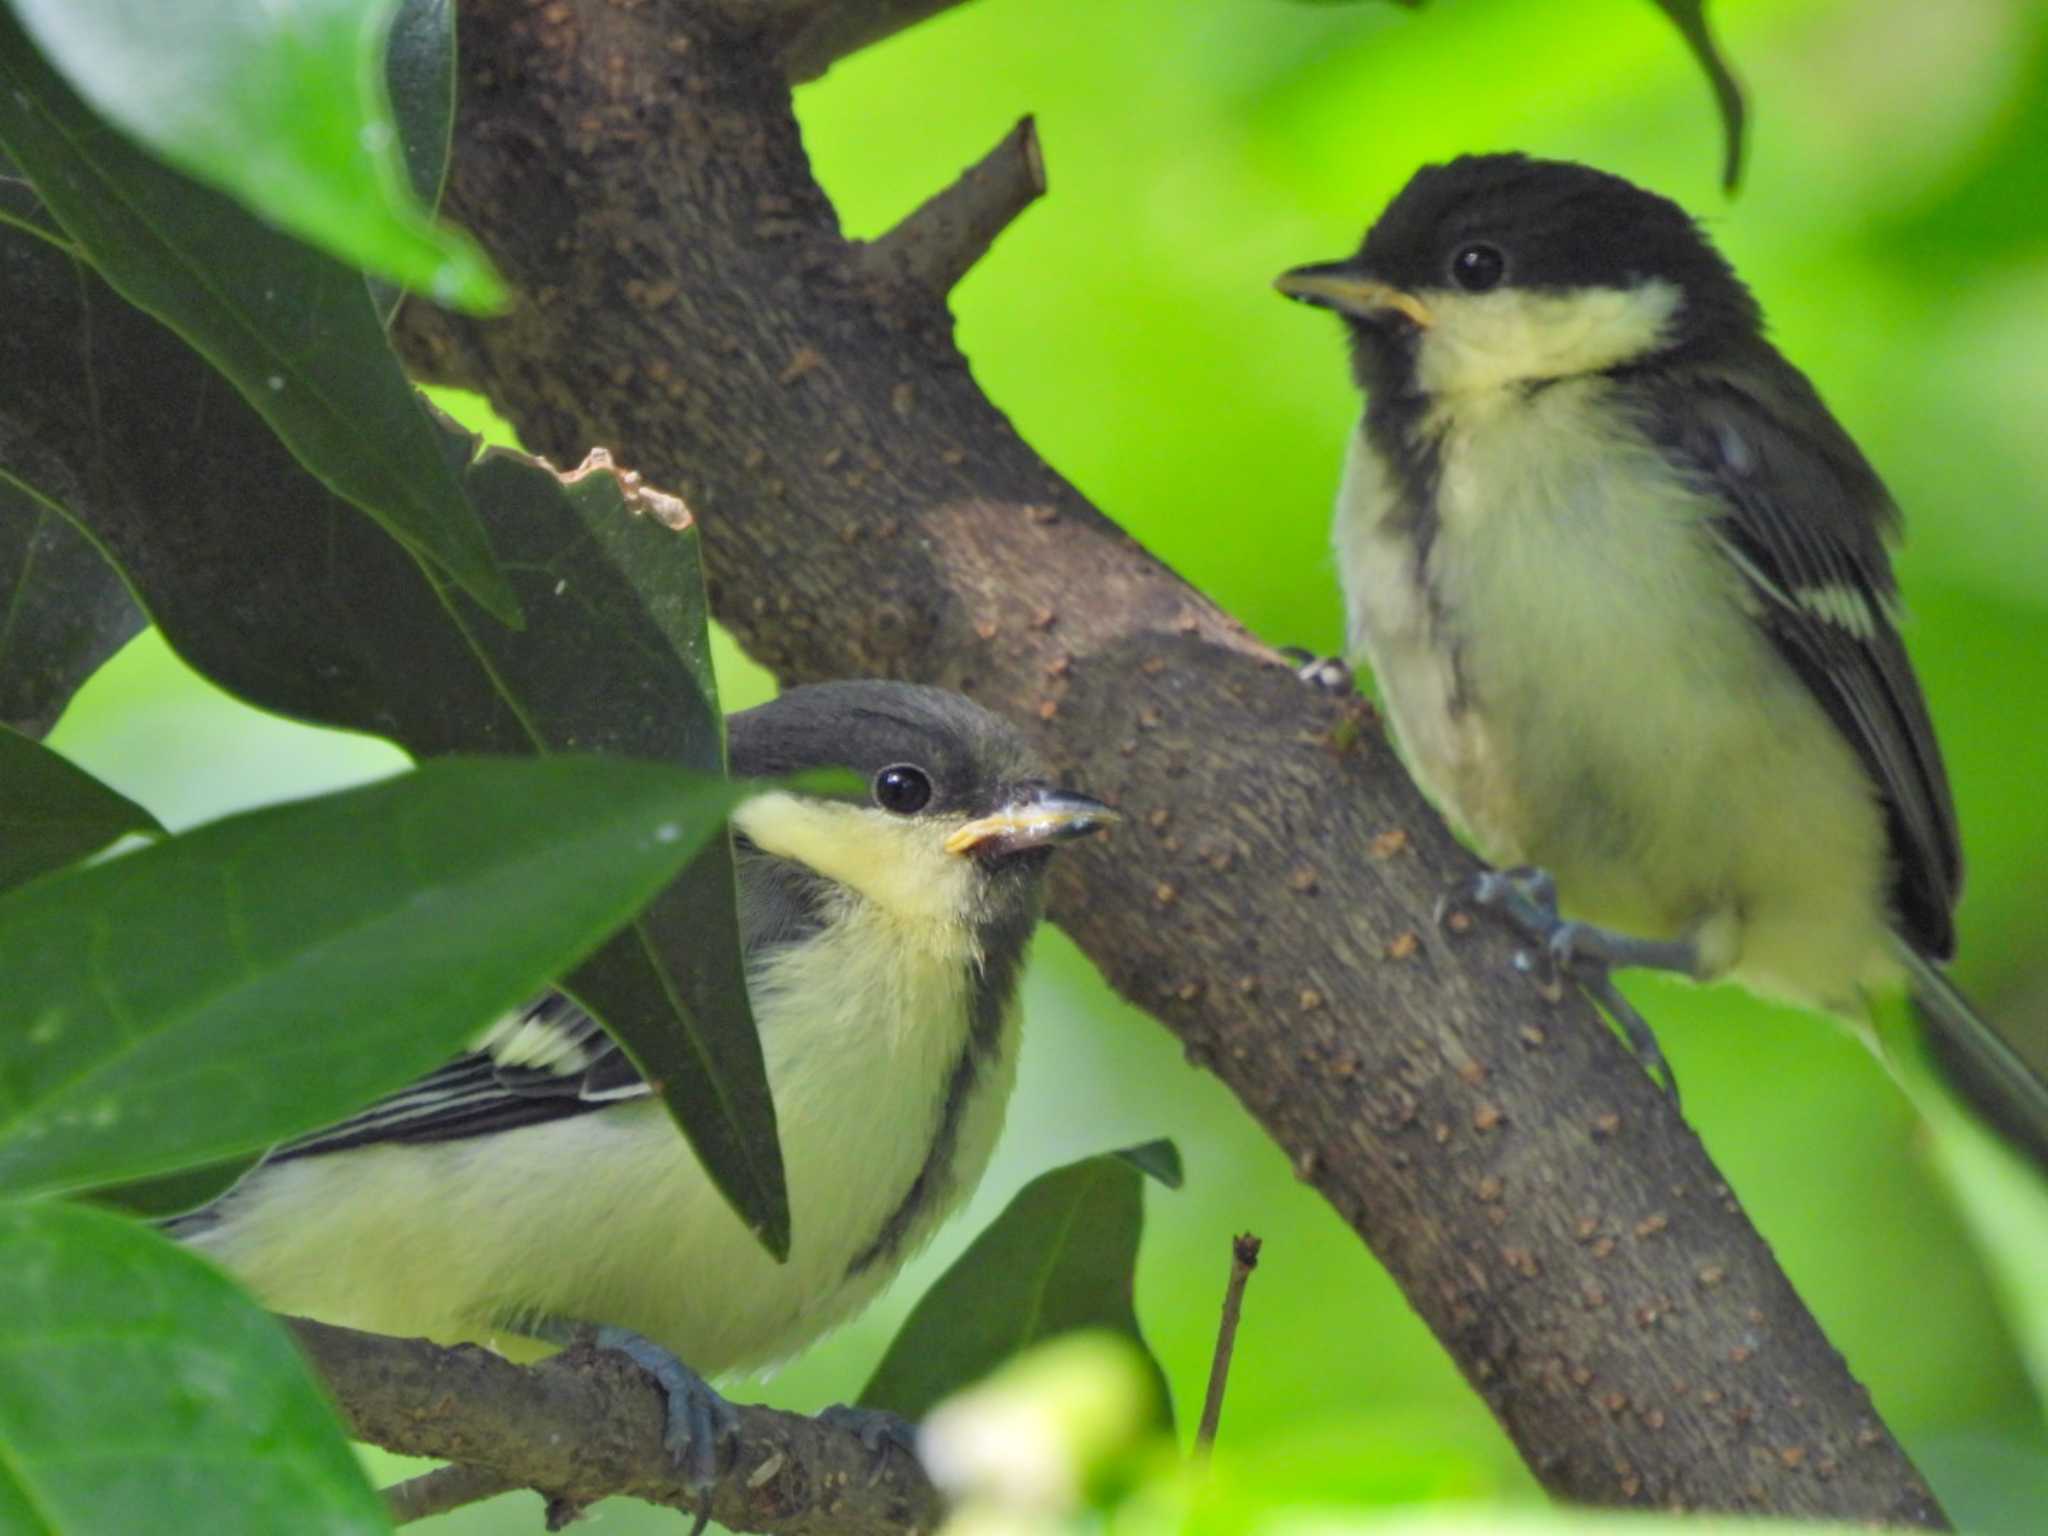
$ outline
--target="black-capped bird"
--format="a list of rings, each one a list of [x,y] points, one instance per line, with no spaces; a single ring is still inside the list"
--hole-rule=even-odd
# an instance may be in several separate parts
[[[1333,527],[1353,659],[1370,665],[1405,756],[1422,787],[1497,865],[1533,868],[1484,892],[1548,938],[1559,960],[1657,966],[1862,1019],[1870,989],[1911,978],[1938,1032],[2024,1136],[2048,1147],[2048,1090],[1944,980],[1962,869],[1956,820],[1935,734],[1901,639],[1888,547],[1900,517],[1879,477],[1804,376],[1765,339],[1758,302],[1685,211],[1667,199],[1586,166],[1496,153],[1419,170],[1347,259],[1287,271],[1276,286],[1343,318],[1367,409],[1350,444]],[[1545,870],[1573,923],[1556,922]],[[1623,1018],[1654,1059],[1646,1027]]]
[[[651,1369],[670,1391],[670,1444],[699,1483],[710,1480],[731,1414],[699,1377],[781,1360],[864,1306],[976,1185],[989,1160],[1015,1076],[1018,976],[1040,911],[1042,879],[1053,848],[1115,819],[1102,802],[1054,786],[1013,729],[978,705],[944,690],[878,681],[799,687],[728,722],[734,775],[773,779],[825,767],[851,768],[864,786],[857,799],[775,790],[747,800],[733,816],[745,966],[779,1124],[794,1234],[787,1263],[774,1262],[717,1192],[660,1103],[608,1035],[567,997],[553,992],[491,1026],[468,1054],[344,1122],[278,1147],[219,1201],[172,1224],[173,1235],[220,1260],[273,1308],[370,1330],[451,1341],[531,1338],[560,1344],[586,1326]]]

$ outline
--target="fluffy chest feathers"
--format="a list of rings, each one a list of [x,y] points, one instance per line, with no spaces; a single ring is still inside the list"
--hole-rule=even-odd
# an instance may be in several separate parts
[[[1423,786],[1498,861],[1576,861],[1576,850],[1606,847],[1626,858],[1650,797],[1672,792],[1659,775],[1685,776],[1688,754],[1712,749],[1720,732],[1715,710],[1746,708],[1756,649],[1737,582],[1710,546],[1711,504],[1682,484],[1612,404],[1607,380],[1587,377],[1529,390],[1513,386],[1451,395],[1399,426],[1377,421],[1353,437],[1334,534],[1349,610],[1349,648],[1377,677],[1403,749]]]
[[[1354,658],[1369,662],[1417,781],[1496,864],[1541,864],[1555,875],[1568,912],[1648,937],[1692,937],[1707,976],[1738,968],[1750,985],[1783,996],[1834,1003],[1868,966],[1885,854],[1880,814],[1853,752],[1754,621],[1756,599],[1715,544],[1708,523],[1719,506],[1680,480],[1602,392],[1616,386],[1598,378],[1467,396],[1418,418],[1402,437],[1371,421],[1352,444],[1335,530]]]

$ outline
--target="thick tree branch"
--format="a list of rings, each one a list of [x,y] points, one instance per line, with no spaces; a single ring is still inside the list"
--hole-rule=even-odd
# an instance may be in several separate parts
[[[392,1338],[288,1318],[300,1346],[335,1393],[352,1435],[398,1452],[461,1462],[433,1497],[465,1492],[440,1509],[512,1487],[535,1487],[566,1508],[621,1494],[695,1513],[700,1502],[684,1488],[662,1443],[667,1410],[661,1392],[641,1370],[614,1352],[575,1348],[528,1368],[476,1346],[444,1348],[422,1340]],[[710,1498],[711,1517],[732,1530],[791,1536],[889,1536],[935,1528],[941,1512],[938,1496],[912,1459],[892,1452],[879,1464],[856,1433],[805,1417],[742,1404],[738,1452]]]
[[[1046,190],[1044,163],[1033,120],[1026,116],[980,160],[879,239],[861,248],[857,259],[866,270],[881,280],[912,283],[940,301],[986,252],[997,236]]]
[[[1581,998],[1546,1005],[1510,967],[1511,942],[1483,925],[1459,940],[1432,925],[1435,897],[1472,864],[1406,782],[1377,733],[1300,684],[1270,652],[1139,548],[1036,457],[972,383],[941,305],[906,286],[878,293],[809,173],[777,60],[694,1],[630,8],[593,0],[463,0],[461,108],[449,202],[526,298],[515,316],[481,325],[414,309],[405,340],[419,365],[484,387],[532,447],[573,463],[593,442],[613,446],[688,499],[703,529],[718,614],[784,679],[887,673],[959,686],[1026,725],[1065,777],[1124,805],[1134,823],[1112,843],[1062,860],[1050,909],[1121,991],[1158,1015],[1238,1096],[1388,1267],[1552,1491],[1579,1500],[1940,1525],[1941,1514],[1681,1119]]]

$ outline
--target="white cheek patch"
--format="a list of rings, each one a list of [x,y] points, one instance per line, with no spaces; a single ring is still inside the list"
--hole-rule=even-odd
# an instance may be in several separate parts
[[[1418,382],[1423,392],[1440,397],[1483,392],[1511,384],[1594,373],[1652,352],[1665,342],[1682,301],[1676,286],[1651,280],[1628,289],[1596,288],[1564,293],[1542,293],[1509,288],[1479,295],[1436,289],[1420,294],[1435,320],[1423,334],[1417,356]]]

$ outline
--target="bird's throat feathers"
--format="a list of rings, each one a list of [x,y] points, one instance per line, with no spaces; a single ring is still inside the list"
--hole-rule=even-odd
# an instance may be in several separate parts
[[[1420,296],[1433,318],[1430,326],[1402,337],[1383,334],[1361,336],[1360,383],[1376,399],[1392,389],[1457,409],[1505,389],[1594,374],[1643,360],[1665,350],[1676,338],[1683,299],[1674,284],[1652,280],[1628,286],[1555,291],[1503,288],[1478,295],[1436,290]],[[1383,349],[1394,349],[1394,357],[1379,356]]]
[[[886,818],[863,806],[773,791],[748,800],[733,817],[734,827],[767,854],[793,860],[864,898],[913,930],[928,930],[931,943],[948,947],[962,941],[980,904],[974,890],[978,870],[969,858],[946,853],[931,827],[911,818]]]

